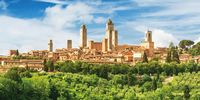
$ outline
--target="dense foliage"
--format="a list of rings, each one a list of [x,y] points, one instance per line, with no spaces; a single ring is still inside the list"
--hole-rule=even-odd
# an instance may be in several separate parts
[[[170,43],[167,53],[166,61],[167,63],[174,62],[180,63],[179,56],[178,52],[177,47],[175,47],[173,43]]]
[[[180,53],[184,53],[185,52],[190,54],[194,56],[200,55],[200,42],[197,42],[196,45],[193,41],[189,40],[181,40],[179,43],[179,48],[181,48],[180,51]]]
[[[73,62],[69,61],[63,62],[58,62],[54,64],[50,61],[46,61],[46,66],[49,71],[55,71],[53,72],[31,72],[28,70],[21,68],[13,68],[3,75],[0,76],[0,100],[78,100],[82,99],[87,100],[129,100],[140,99],[157,100],[159,99],[164,100],[175,99],[179,100],[184,99],[192,99],[196,100],[200,99],[200,65],[196,64],[192,62],[185,64],[170,63],[160,64],[159,62],[139,63],[134,66],[126,65],[117,65],[95,64],[91,64],[79,62]]]
[[[200,55],[200,42],[198,42],[198,43],[192,46],[193,47],[189,49],[188,52],[194,56]]]
[[[148,63],[137,63],[136,65],[132,66],[124,64],[90,64],[81,62],[77,62],[67,61],[65,62],[57,62],[54,66],[55,71],[66,72],[74,73],[89,74],[95,74],[100,77],[108,79],[107,78],[109,73],[114,74],[125,74],[130,73],[140,75],[146,74],[149,75],[158,74],[156,73],[167,75],[167,76],[178,75],[178,73],[189,72],[196,72],[200,71],[200,65],[197,64],[191,61],[192,62],[187,63],[183,63],[179,64],[175,62],[167,63],[160,63],[156,61],[152,61]]]

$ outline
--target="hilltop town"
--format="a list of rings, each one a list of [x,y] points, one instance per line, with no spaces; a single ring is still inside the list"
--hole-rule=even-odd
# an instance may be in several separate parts
[[[26,53],[21,53],[20,54],[18,50],[10,50],[8,56],[0,58],[1,64],[1,69],[4,70],[14,66],[25,67],[27,67],[38,70],[42,70],[43,68],[43,64],[44,60],[50,60],[55,62],[58,61],[79,61],[91,63],[97,63],[114,64],[119,63],[130,64],[134,64],[138,62],[142,62],[144,57],[146,57],[148,61],[149,60],[157,58],[159,58],[159,61],[164,62],[165,62],[166,57],[168,48],[159,47],[155,48],[154,46],[154,42],[152,36],[153,32],[149,30],[145,33],[144,40],[141,44],[137,45],[133,45],[121,44],[118,43],[118,32],[114,25],[114,24],[111,19],[109,19],[106,24],[105,37],[101,40],[103,41],[88,41],[87,36],[87,30],[88,30],[86,25],[82,25],[80,29],[80,43],[79,48],[73,48],[73,40],[67,40],[66,46],[65,48],[57,49],[53,49],[54,45],[53,40],[49,40],[48,45],[48,49],[46,50],[32,50]],[[179,58],[181,62],[186,62],[192,59],[196,61],[197,62],[199,62],[200,57],[199,56],[195,57],[190,56],[192,55],[186,54],[180,54]]]

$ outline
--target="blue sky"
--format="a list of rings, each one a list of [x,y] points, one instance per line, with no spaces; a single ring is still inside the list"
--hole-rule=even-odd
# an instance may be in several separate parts
[[[119,44],[134,44],[139,45],[144,38],[144,34],[148,29],[153,31],[153,39],[157,47],[167,46],[171,41],[177,44],[179,40],[185,39],[189,39],[195,41],[195,42],[200,41],[200,0],[0,0],[0,55],[6,55],[9,49],[18,49],[22,52],[26,52],[33,49],[38,50],[42,50],[47,48],[48,39],[53,39],[54,44],[54,48],[62,48],[66,47],[66,39],[73,39],[73,47],[78,47],[79,41],[79,32],[81,24],[86,24],[88,29],[88,39],[90,40],[101,41],[105,34],[105,26],[106,22],[109,18],[112,19],[115,25],[115,29],[119,31]]]

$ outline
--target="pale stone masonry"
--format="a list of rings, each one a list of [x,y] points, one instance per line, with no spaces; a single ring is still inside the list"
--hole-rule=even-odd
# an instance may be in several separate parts
[[[67,49],[72,49],[72,40],[67,40]]]
[[[108,43],[108,39],[107,38],[103,38],[102,45],[102,52],[104,52],[105,53],[108,49],[108,45],[107,47]]]
[[[145,40],[143,44],[141,45],[144,46],[147,50],[147,52],[148,56],[153,57],[154,55],[154,42],[152,40],[152,31],[150,31],[148,30],[145,36]]]
[[[67,40],[67,46],[64,48],[59,49],[55,49],[55,51],[53,51],[53,40],[49,40],[47,50],[32,50],[26,53],[21,53],[20,56],[21,56],[28,59],[24,60],[16,60],[10,59],[14,56],[17,56],[17,51],[15,50],[10,50],[8,58],[0,58],[0,64],[1,62],[0,68],[4,68],[5,70],[9,66],[29,67],[29,68],[38,70],[42,70],[43,68],[43,63],[44,59],[49,60],[51,60],[55,62],[58,61],[67,61],[69,60],[76,61],[76,60],[85,62],[94,63],[106,63],[110,64],[121,63],[134,64],[141,61],[144,54],[145,52],[147,55],[149,60],[155,57],[159,57],[161,58],[161,62],[164,62],[167,54],[167,48],[154,48],[154,44],[152,36],[152,31],[148,30],[145,34],[144,38],[144,42],[140,45],[124,44],[119,44],[118,41],[119,36],[118,38],[119,33],[118,32],[115,28],[113,23],[110,18],[106,24],[105,34],[105,38],[104,36],[101,41],[96,41],[92,40],[88,41],[87,36],[87,30],[86,25],[82,25],[80,31],[80,45],[79,43],[80,48],[73,48],[72,45],[72,40]],[[200,56],[192,58],[191,57],[190,55],[180,55],[180,58],[181,62],[188,61],[188,59],[192,59],[199,64],[200,60]],[[37,60],[31,59],[29,58],[37,58]]]
[[[80,48],[84,48],[87,47],[87,30],[86,25],[82,25],[80,31]]]
[[[27,56],[34,57],[41,59],[49,59],[53,61],[77,60],[87,62],[94,63],[98,62],[99,63],[135,63],[139,61],[141,61],[143,54],[146,53],[149,59],[153,58],[155,55],[159,55],[163,56],[166,52],[161,49],[154,49],[154,43],[152,37],[152,31],[148,31],[146,32],[144,41],[141,45],[123,44],[119,44],[118,42],[119,34],[117,30],[115,29],[114,24],[111,19],[109,19],[106,24],[105,32],[105,36],[103,37],[101,41],[97,41],[90,39],[90,41],[88,41],[87,34],[87,29],[86,25],[82,25],[80,29],[80,41],[79,48],[73,48],[72,45],[72,40],[67,40],[67,44],[65,48],[57,49],[56,48],[54,52],[53,49],[53,40],[49,40],[48,45],[48,49],[46,50],[31,50],[31,51],[27,53],[23,53],[23,56]]]
[[[113,50],[117,50],[116,49],[118,45],[118,31],[116,30],[112,32],[112,44]]]
[[[108,46],[107,44],[108,51],[112,51],[113,49],[113,44],[116,44],[111,42],[116,42],[112,40],[116,39],[115,38],[115,36],[112,36],[115,35],[114,24],[113,23],[111,20],[112,19],[109,19],[106,25],[106,37],[104,37],[108,39]],[[113,33],[114,33],[114,34],[113,34]]]
[[[49,52],[53,52],[53,42],[50,38],[48,45],[48,50]]]

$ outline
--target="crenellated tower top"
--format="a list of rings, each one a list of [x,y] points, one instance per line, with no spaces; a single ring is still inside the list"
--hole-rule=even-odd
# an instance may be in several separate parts
[[[113,31],[114,29],[114,25],[111,19],[108,19],[106,26],[106,30],[108,30]]]

